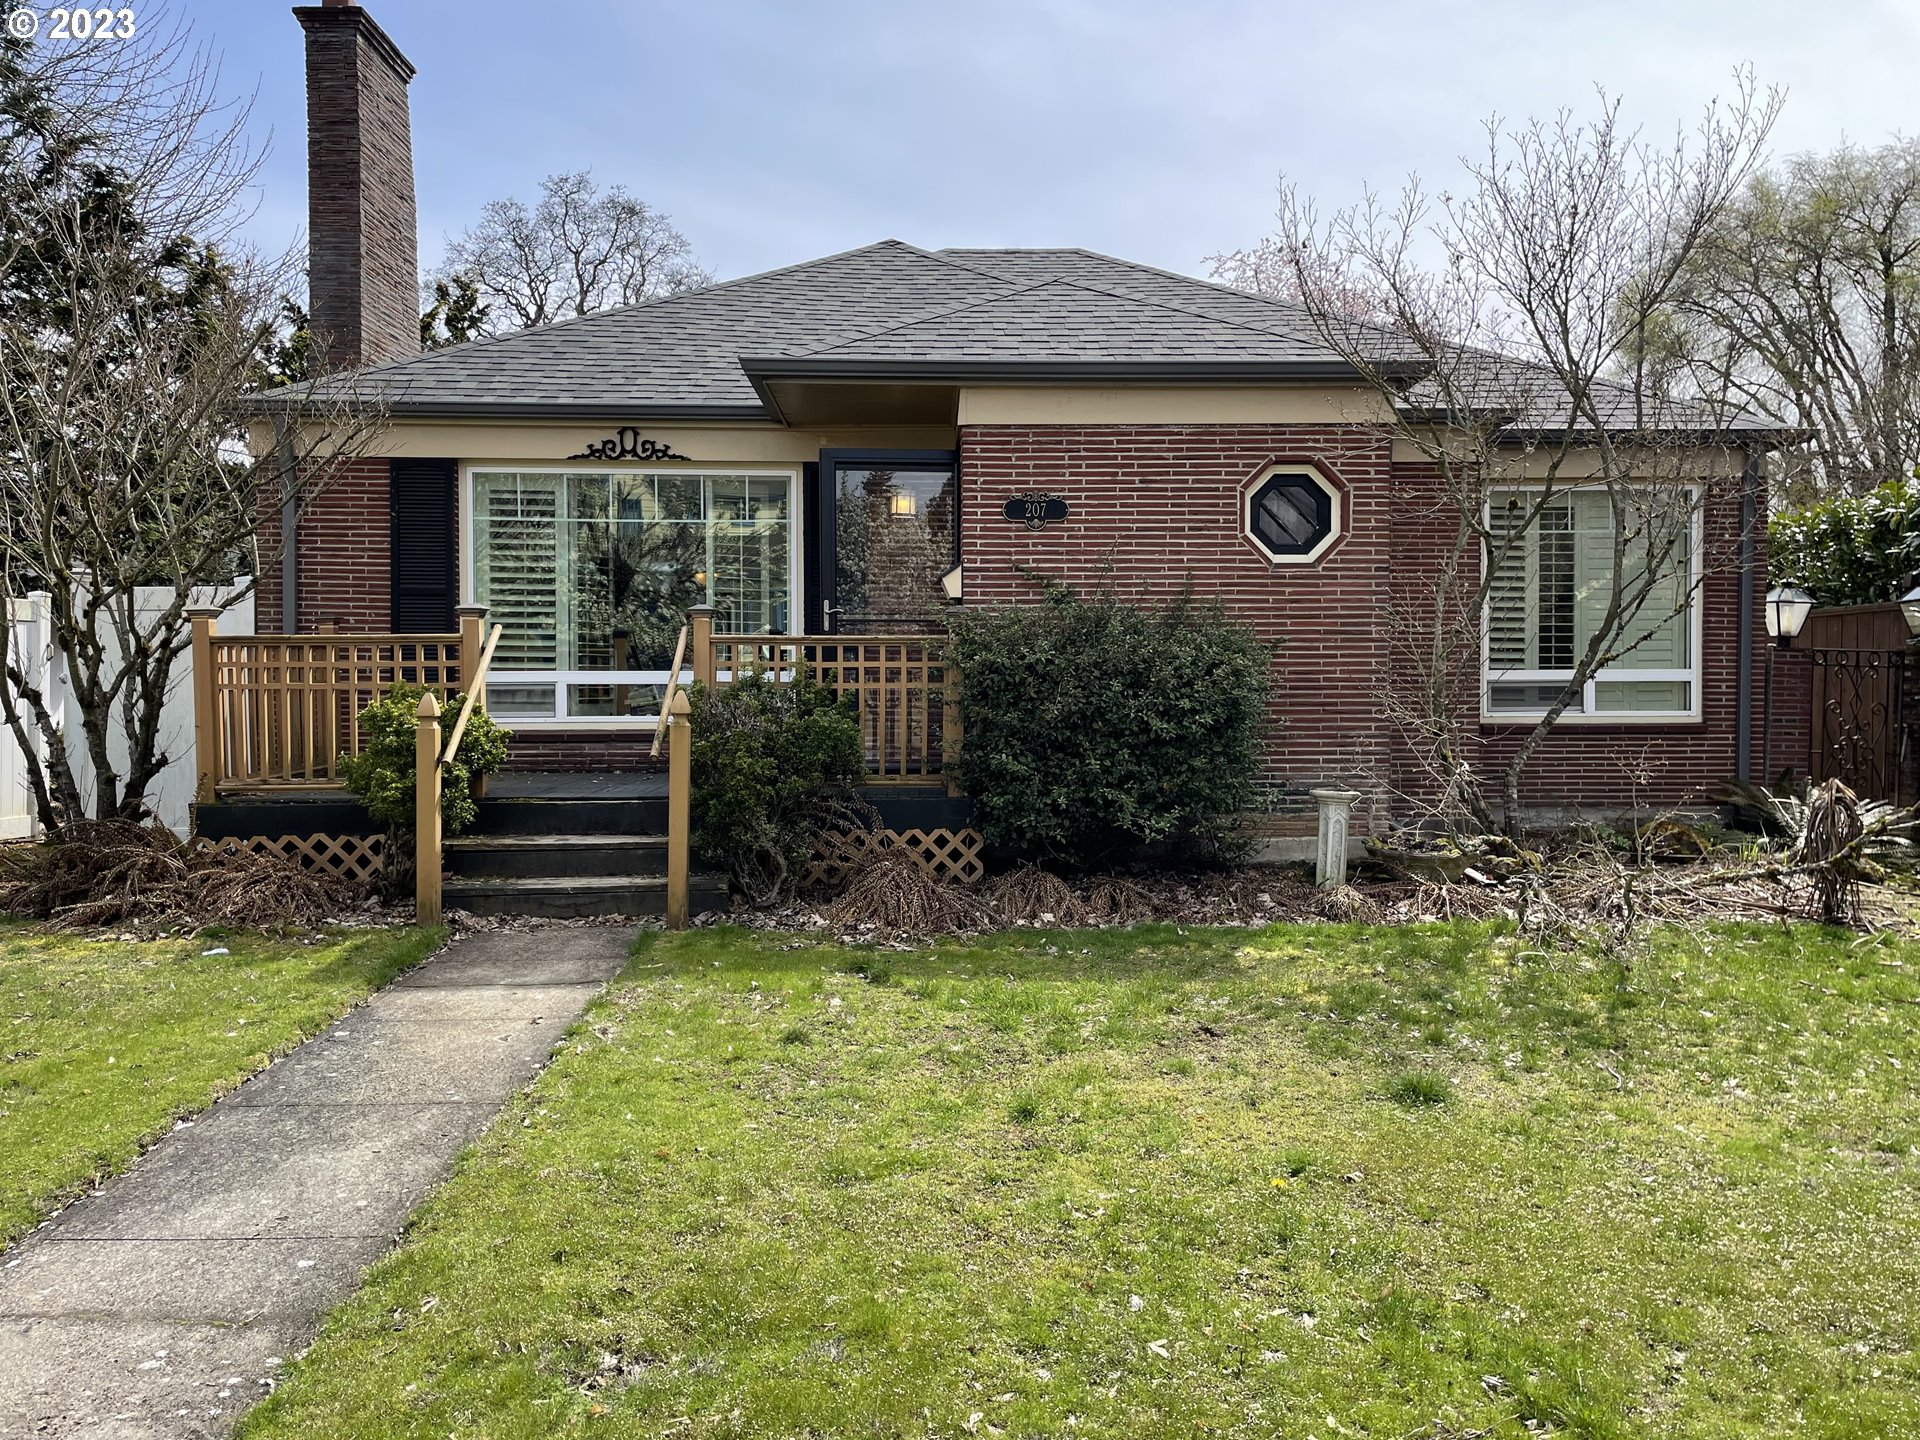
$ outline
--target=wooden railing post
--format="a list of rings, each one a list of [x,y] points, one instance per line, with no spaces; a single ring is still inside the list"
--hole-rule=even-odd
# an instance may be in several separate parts
[[[485,636],[485,618],[489,609],[483,605],[464,605],[456,607],[459,638],[460,670],[464,688],[469,688],[483,647]],[[484,686],[472,702],[480,709],[485,710]]]
[[[455,607],[460,639],[460,663],[463,687],[469,695],[462,716],[472,710],[486,711],[486,690],[484,679],[477,687],[472,683],[482,656],[487,628],[485,622],[489,607],[483,605],[463,605]],[[487,792],[489,777],[483,774],[474,778],[475,799],[484,798]]]
[[[690,705],[685,692],[675,692],[664,722],[669,726],[669,772],[666,926],[670,931],[687,929],[689,917],[690,804],[691,798],[691,736]]]
[[[439,924],[441,916],[442,859],[440,755],[441,745],[440,706],[430,690],[419,702],[416,738],[416,901],[417,923],[424,925]]]
[[[220,611],[217,606],[190,608],[192,673],[195,732],[196,802],[205,804],[214,801],[220,761],[212,646]]]
[[[693,654],[694,677],[697,683],[707,686],[714,684],[716,670],[712,640],[715,609],[712,605],[692,606],[688,612],[688,623],[691,629],[690,642]]]

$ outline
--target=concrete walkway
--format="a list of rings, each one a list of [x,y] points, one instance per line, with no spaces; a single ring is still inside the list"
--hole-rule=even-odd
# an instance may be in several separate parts
[[[600,986],[620,970],[632,935],[622,928],[558,928],[472,936],[427,962],[160,1142],[130,1171],[0,1256],[0,1437],[89,1436],[123,1440],[224,1435],[242,1410],[269,1392],[276,1367],[308,1344],[324,1312],[354,1289],[366,1267],[388,1249],[407,1217],[506,1101],[527,1084]]]

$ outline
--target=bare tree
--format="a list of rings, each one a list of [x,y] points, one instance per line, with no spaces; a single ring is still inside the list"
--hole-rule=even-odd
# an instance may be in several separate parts
[[[1846,146],[1825,155],[1796,155],[1778,171],[1757,175],[1708,230],[1672,299],[1670,330],[1651,336],[1653,348],[1694,383],[1735,393],[1751,407],[1813,437],[1781,478],[1786,497],[1799,503],[1838,494],[1861,493],[1911,474],[1920,457],[1920,140],[1903,140],[1872,150]]]
[[[617,184],[602,191],[585,171],[553,174],[541,182],[541,197],[532,208],[514,197],[487,203],[477,224],[449,241],[444,260],[427,285],[468,281],[477,292],[485,333],[496,334],[635,303],[709,284],[712,278],[694,261],[690,244],[665,216]]]
[[[1526,769],[1556,725],[1572,712],[1637,708],[1634,671],[1662,647],[1691,644],[1683,620],[1716,562],[1702,525],[1715,487],[1731,484],[1725,408],[1708,395],[1676,396],[1650,369],[1648,339],[1707,234],[1752,172],[1780,102],[1742,73],[1733,102],[1709,107],[1696,134],[1656,147],[1622,125],[1617,102],[1604,98],[1594,121],[1488,122],[1484,153],[1467,161],[1463,190],[1433,202],[1416,178],[1391,207],[1372,196],[1323,220],[1297,190],[1285,185],[1266,262],[1284,255],[1293,273],[1287,294],[1304,306],[1318,334],[1372,383],[1395,439],[1425,461],[1395,507],[1429,553],[1403,555],[1389,586],[1386,708],[1409,752],[1407,790],[1449,823],[1520,832]],[[1480,775],[1482,705],[1517,722],[1498,758],[1497,817]]]
[[[282,405],[283,441],[263,466],[249,459],[237,397],[261,383],[287,270],[234,243],[233,217],[259,157],[243,143],[245,105],[221,102],[212,60],[182,28],[118,67],[0,40],[0,528],[0,581],[9,595],[40,587],[49,591],[54,655],[78,710],[60,715],[41,667],[8,640],[0,714],[24,750],[40,821],[53,832],[84,818],[142,818],[149,788],[170,759],[161,748],[160,718],[176,663],[191,641],[187,610],[198,588],[260,573],[254,524],[261,499],[305,504],[379,422],[377,414],[336,397],[324,407],[299,398]],[[85,749],[94,789],[90,810],[73,760],[75,744]]]

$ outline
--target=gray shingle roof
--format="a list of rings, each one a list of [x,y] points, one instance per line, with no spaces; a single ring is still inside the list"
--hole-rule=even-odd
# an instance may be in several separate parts
[[[354,372],[350,384],[381,397],[397,413],[589,413],[597,415],[764,414],[760,400],[738,363],[743,353],[815,349],[1013,288],[1006,280],[891,241],[703,289],[436,351]]]
[[[1164,299],[1136,297],[1060,277],[1014,288],[932,316],[905,321],[893,327],[806,352],[819,358],[942,361],[1122,361],[1150,365],[1158,361],[1255,362],[1324,362],[1333,358],[1327,348],[1309,337],[1221,318]]]
[[[1244,378],[1352,373],[1335,351],[1317,337],[1303,307],[1080,249],[953,249],[931,252],[890,240],[655,301],[435,351],[317,383],[379,398],[397,415],[575,415],[624,418],[761,417],[770,413],[753,379],[767,374],[893,374],[905,369],[973,375],[1085,371],[1133,376],[1223,374]],[[1381,353],[1411,358],[1396,338],[1382,331]]]

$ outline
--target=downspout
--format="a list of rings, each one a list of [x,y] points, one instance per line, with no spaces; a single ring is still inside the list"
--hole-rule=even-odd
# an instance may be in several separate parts
[[[298,512],[293,443],[287,418],[283,416],[276,421],[275,446],[276,467],[282,494],[280,517],[281,554],[280,558],[281,630],[283,634],[299,634],[298,596]]]
[[[1749,444],[1741,479],[1740,506],[1739,609],[1737,671],[1736,742],[1736,778],[1742,782],[1752,780],[1752,687],[1756,601],[1756,544],[1763,451],[1758,444]]]

